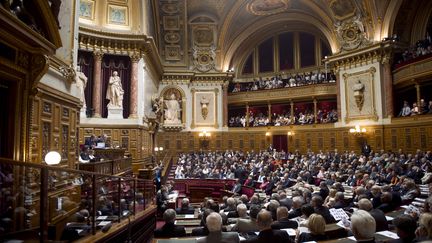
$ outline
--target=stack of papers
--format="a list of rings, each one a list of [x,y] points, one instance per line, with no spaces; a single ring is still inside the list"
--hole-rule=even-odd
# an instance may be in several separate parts
[[[111,223],[111,221],[102,221],[97,225],[100,226],[105,226]]]
[[[389,231],[382,231],[375,233],[378,234],[394,239],[399,239],[398,235],[396,233]]]

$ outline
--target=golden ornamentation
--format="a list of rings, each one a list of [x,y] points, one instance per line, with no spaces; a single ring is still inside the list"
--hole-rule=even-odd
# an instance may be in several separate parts
[[[336,24],[336,28],[337,38],[341,46],[341,51],[347,51],[356,49],[361,46],[364,46],[370,43],[367,38],[366,32],[360,16],[356,16],[354,17]]]
[[[213,46],[207,47],[202,47],[194,46],[193,49],[193,60],[194,68],[202,72],[207,72],[213,69],[215,69],[215,60],[216,56],[215,49],[217,49]]]
[[[283,12],[287,10],[289,6],[289,1],[287,0],[253,0],[253,1],[247,4],[247,10],[252,14],[261,16],[262,15],[270,15],[279,13]]]

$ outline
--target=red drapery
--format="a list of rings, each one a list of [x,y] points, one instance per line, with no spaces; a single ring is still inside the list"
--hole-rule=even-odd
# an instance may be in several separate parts
[[[282,151],[282,150],[286,152],[288,147],[287,136],[288,135],[273,135],[273,148],[277,150],[278,151]]]

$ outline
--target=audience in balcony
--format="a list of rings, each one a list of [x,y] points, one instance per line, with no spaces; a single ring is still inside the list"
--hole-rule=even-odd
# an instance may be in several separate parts
[[[410,106],[408,101],[404,101],[404,104],[401,110],[398,115],[398,117],[403,117],[421,115],[428,114],[432,114],[432,101],[431,99],[428,103],[423,99],[420,100],[420,105],[417,105],[417,102],[413,102],[412,109]]]
[[[420,40],[414,45],[405,50],[400,57],[396,62],[398,65],[402,65],[407,62],[423,56],[425,56],[432,53],[432,43],[430,35],[429,36],[429,32],[424,40]]]
[[[317,84],[326,83],[332,83],[336,82],[336,76],[332,71],[327,73],[327,75],[323,72],[316,71],[314,72],[309,72],[293,74],[289,74],[277,75],[271,78],[264,79],[261,77],[257,80],[255,79],[251,82],[238,82],[234,84],[231,89],[232,93],[247,91],[265,90],[283,88],[296,87],[300,86]]]
[[[291,116],[289,112],[284,111],[279,114],[273,113],[270,121],[267,114],[259,113],[256,116],[252,113],[249,114],[249,121],[248,123],[250,127],[269,126],[281,126],[296,125],[300,125],[315,124],[315,117],[313,111],[309,110],[297,112],[294,116]],[[317,112],[317,122],[322,124],[329,123],[333,123],[338,121],[338,117],[336,109],[332,109],[328,111],[324,111],[320,109]],[[244,127],[247,125],[245,116],[240,116],[238,115],[230,117],[229,122],[229,127]]]

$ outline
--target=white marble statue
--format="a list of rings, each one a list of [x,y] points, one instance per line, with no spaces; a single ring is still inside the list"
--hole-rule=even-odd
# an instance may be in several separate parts
[[[176,98],[175,93],[171,94],[170,99],[164,101],[165,103],[166,108],[165,111],[165,123],[168,124],[177,124],[181,123],[180,119],[180,112],[181,110],[179,101]]]
[[[85,95],[85,89],[87,84],[87,80],[88,80],[86,76],[81,70],[80,66],[77,66],[76,70],[76,74],[75,79],[77,87],[79,91],[79,97],[80,99],[83,103],[83,108],[87,107],[86,106]]]
[[[109,104],[108,105],[109,108],[122,108],[123,104],[123,99],[124,91],[122,87],[121,80],[119,76],[117,71],[114,71],[111,77],[110,76],[106,97],[106,99],[110,100]]]

